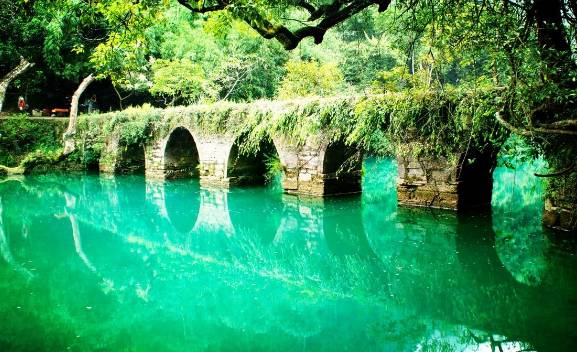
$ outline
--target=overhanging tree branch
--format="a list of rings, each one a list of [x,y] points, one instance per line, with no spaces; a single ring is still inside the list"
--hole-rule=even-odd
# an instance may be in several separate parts
[[[496,120],[503,126],[512,132],[521,136],[533,136],[536,134],[553,134],[562,135],[577,136],[577,131],[562,129],[547,128],[552,125],[540,125],[541,127],[537,127],[520,128],[513,125],[509,122],[504,119],[501,112],[496,112],[495,116]],[[542,127],[543,126],[548,126],[546,127]]]
[[[205,2],[202,3],[201,6],[196,5],[196,6],[191,4],[189,0],[177,0],[179,4],[180,4],[193,12],[198,13],[205,13],[223,10],[228,6],[229,6],[229,1],[219,1],[217,4],[209,6],[205,6]],[[196,0],[195,3],[199,3]]]
[[[279,41],[285,49],[290,50],[294,49],[304,39],[312,36],[316,44],[321,43],[327,30],[331,28],[372,5],[378,5],[379,12],[385,11],[389,6],[392,0],[355,0],[351,1],[335,0],[331,3],[315,9],[312,5],[305,1],[297,1],[294,6],[299,6],[312,14],[308,20],[309,22],[320,21],[315,25],[306,25],[295,30],[291,30],[282,24],[276,24],[270,19],[266,18],[256,7],[248,5],[238,4],[231,0],[220,0],[208,5],[203,2],[200,6],[193,4],[188,0],[178,0],[179,4],[196,13],[206,13],[221,10],[228,9],[238,18],[246,22],[262,36],[267,39],[275,39]]]
[[[570,173],[576,169],[577,167],[577,163],[574,163],[568,167],[556,172],[551,173],[547,174],[534,173],[535,177],[547,178],[558,177],[563,176]]]

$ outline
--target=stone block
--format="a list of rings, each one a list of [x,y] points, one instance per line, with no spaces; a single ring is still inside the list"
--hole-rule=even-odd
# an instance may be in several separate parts
[[[305,171],[300,173],[299,174],[298,178],[299,182],[309,182],[312,180],[312,176],[311,173]]]

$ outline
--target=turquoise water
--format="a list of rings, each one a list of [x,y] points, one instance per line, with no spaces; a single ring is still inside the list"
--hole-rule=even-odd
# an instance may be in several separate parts
[[[397,207],[395,189],[396,168],[391,160],[370,160],[365,163],[364,194],[358,198],[306,199],[283,195],[275,185],[267,188],[203,189],[194,180],[159,183],[138,176],[102,177],[91,175],[49,175],[0,180],[0,351],[449,351],[571,351],[577,339],[577,265],[574,247],[540,227],[542,189],[529,168],[496,169],[492,214],[466,214]]]

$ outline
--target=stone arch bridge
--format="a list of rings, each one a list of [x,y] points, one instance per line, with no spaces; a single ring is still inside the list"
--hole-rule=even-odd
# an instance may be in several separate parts
[[[354,145],[348,145],[343,141],[330,142],[330,131],[321,132],[316,136],[310,137],[303,143],[294,141],[287,137],[277,136],[261,141],[260,150],[255,154],[245,154],[241,152],[244,135],[208,133],[187,118],[171,120],[170,125],[162,131],[153,131],[153,136],[144,144],[124,145],[118,136],[107,139],[104,153],[109,157],[100,159],[99,170],[104,173],[130,173],[143,170],[148,179],[199,178],[202,186],[223,187],[264,184],[269,162],[277,156],[282,172],[282,187],[287,194],[315,196],[332,196],[362,192],[362,150]],[[457,153],[452,158],[422,159],[397,157],[398,167],[397,190],[399,204],[417,206],[423,206],[458,210],[491,205],[492,173],[497,155],[476,155],[473,163],[464,163],[465,152]],[[467,158],[472,158],[470,151]]]

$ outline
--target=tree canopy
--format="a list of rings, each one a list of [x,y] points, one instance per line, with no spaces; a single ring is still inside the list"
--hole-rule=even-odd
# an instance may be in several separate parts
[[[64,77],[82,76],[80,72],[95,72],[99,78],[110,77],[117,89],[125,91],[145,90],[159,98],[158,103],[190,104],[199,101],[233,100],[240,101],[287,96],[286,91],[294,88],[302,95],[368,91],[373,92],[409,89],[437,90],[452,87],[466,90],[491,89],[499,92],[495,101],[499,108],[496,121],[516,133],[541,142],[552,138],[561,143],[576,134],[575,110],[575,84],[577,72],[574,56],[577,28],[575,0],[380,0],[286,0],[282,1],[250,0],[145,0],[129,2],[117,0],[86,1],[76,0],[41,1],[28,0],[17,3],[3,0],[6,4],[4,27],[13,35],[0,47],[0,55],[9,56],[12,63],[18,62],[17,52],[29,52],[45,61],[46,67]],[[335,68],[323,80],[343,80],[336,89],[318,90],[304,83],[331,66]],[[318,70],[305,69],[308,65],[318,65]]]

